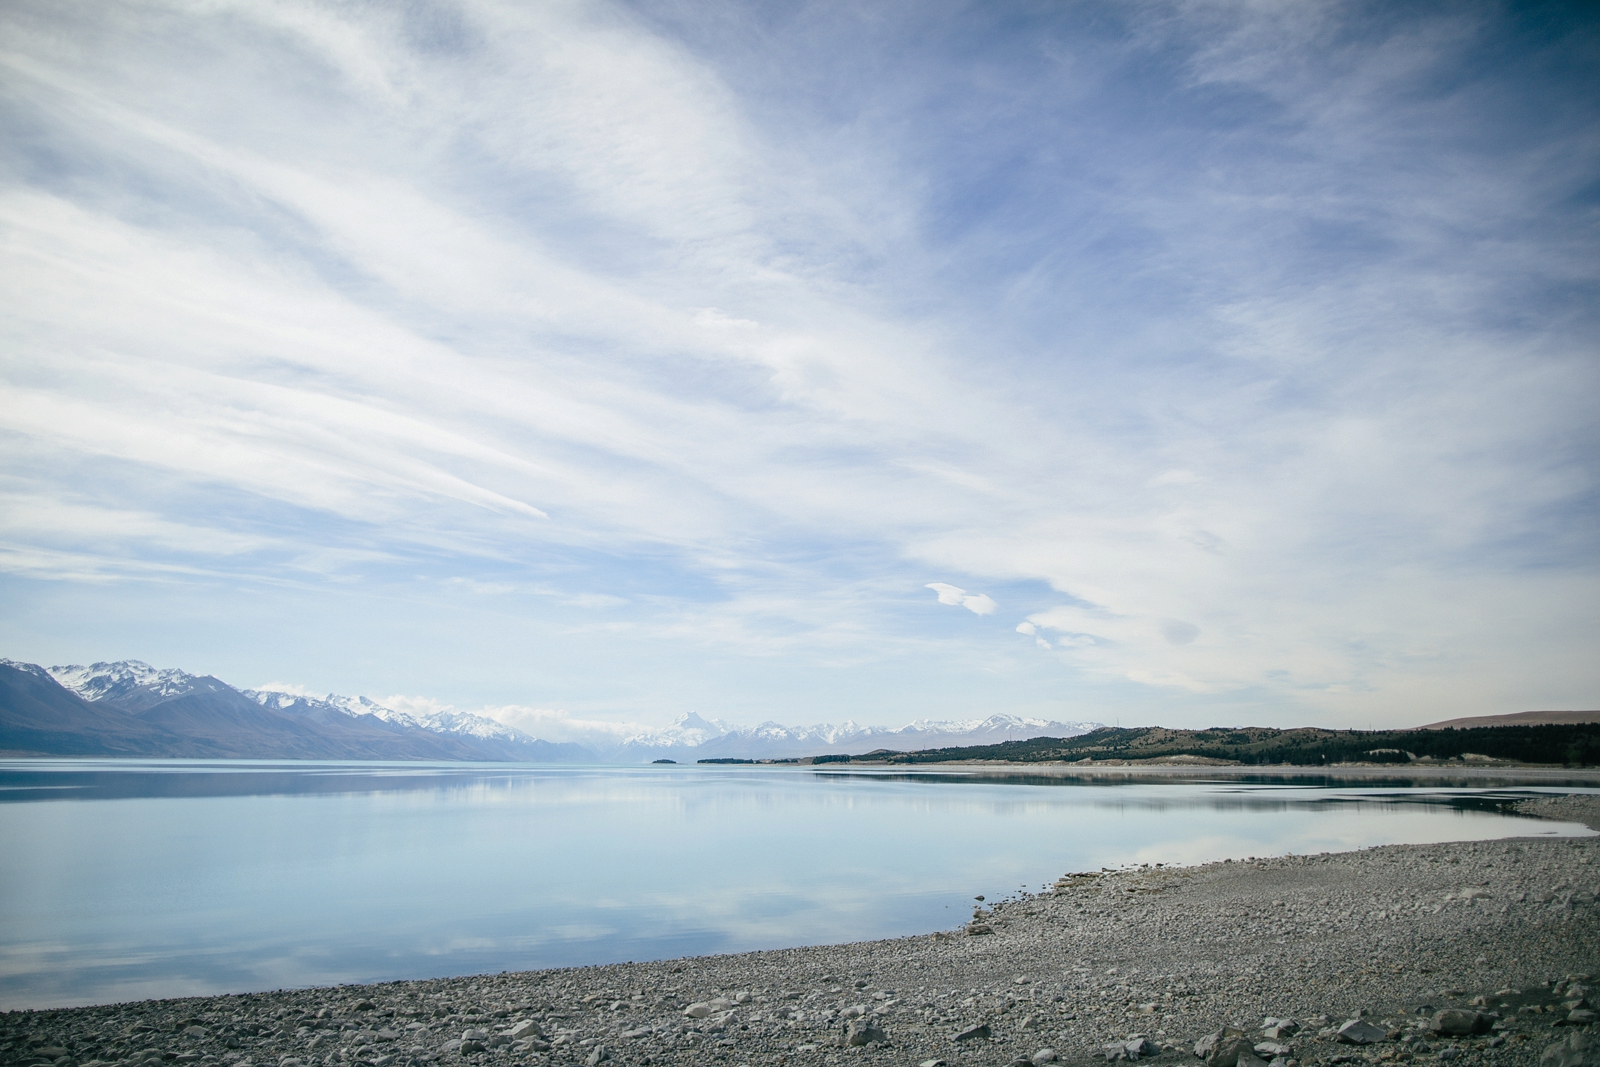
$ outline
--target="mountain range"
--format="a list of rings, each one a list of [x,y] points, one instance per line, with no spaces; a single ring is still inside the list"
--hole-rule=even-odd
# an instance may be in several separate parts
[[[769,722],[747,729],[688,713],[667,727],[622,736],[598,732],[561,742],[537,738],[486,716],[446,709],[417,713],[362,696],[312,696],[286,689],[241,689],[219,680],[131,660],[51,667],[0,659],[0,754],[29,755],[638,763],[665,760],[790,758],[887,748],[902,751],[1076,735],[1100,726],[1096,723],[1066,723],[1004,715],[961,721],[920,720],[899,728],[861,726],[851,722],[798,727]]]

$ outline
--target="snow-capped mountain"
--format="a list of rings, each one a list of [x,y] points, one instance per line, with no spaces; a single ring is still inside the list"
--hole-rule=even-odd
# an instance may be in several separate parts
[[[215,686],[224,684],[212,678],[191,675],[177,669],[156,669],[141,661],[128,660],[113,662],[98,662],[87,666],[79,665],[55,666],[45,669],[57,682],[89,702],[111,701],[120,704],[131,702],[147,706],[201,689],[214,690]]]
[[[540,739],[493,718],[418,699],[309,694],[292,685],[240,690],[219,680],[131,660],[48,667],[0,659],[0,667],[18,673],[10,679],[22,716],[52,714],[69,726],[71,753],[95,754],[95,736],[116,738],[102,753],[231,757],[647,762],[657,759],[775,759],[888,750],[902,751],[987,744],[1045,736],[1071,736],[1098,728],[1099,723],[1071,723],[1003,715],[964,720],[918,720],[901,727],[864,726],[851,721],[794,727],[769,720],[749,729],[689,712],[662,728],[620,733],[615,726],[594,723],[560,743]],[[45,732],[23,723],[22,730],[31,737],[46,737]]]
[[[488,717],[446,708],[436,708],[420,713],[397,708],[362,696],[349,697],[337,694],[315,697],[285,689],[243,689],[241,693],[265,707],[294,714],[318,716],[333,714],[357,718],[365,715],[398,727],[447,735],[453,735],[510,746],[548,743]]]
[[[580,746],[543,741],[486,717],[445,709],[416,714],[363,697],[309,697],[288,691],[236,689],[210,676],[197,676],[132,660],[45,668],[21,664],[7,665],[49,679],[88,704],[124,713],[155,733],[138,743],[154,748],[154,754],[275,756],[293,758],[333,758],[594,761],[595,755]]]
[[[716,720],[707,720],[691,713],[681,717],[666,729],[644,732],[610,745],[603,738],[583,739],[583,743],[606,759],[628,762],[658,758],[685,760],[716,758],[769,759],[845,753],[860,754],[881,748],[899,751],[987,744],[1045,736],[1063,737],[1086,733],[1103,724],[1088,722],[1071,723],[1006,715],[964,720],[917,720],[903,727],[862,726],[851,721],[791,727],[771,720],[750,728],[737,728]]]
[[[666,728],[642,731],[628,736],[615,748],[663,749],[685,749],[692,748],[736,731],[737,728],[720,720],[703,718],[694,712],[682,714]]]

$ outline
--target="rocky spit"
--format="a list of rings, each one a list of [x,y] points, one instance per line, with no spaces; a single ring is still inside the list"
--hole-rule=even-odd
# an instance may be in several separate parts
[[[213,1067],[537,1067],[568,1065],[987,1065],[1155,1060],[1168,1067],[1310,1067],[1379,1064],[1600,1066],[1600,906],[1600,838],[1520,840],[1374,848],[1357,852],[1067,874],[1049,892],[976,905],[972,922],[957,930],[895,940],[545,971],[0,1014],[0,1063],[44,1067],[157,1067],[168,1062]],[[1573,796],[1529,803],[1527,813],[1600,826],[1600,796]]]

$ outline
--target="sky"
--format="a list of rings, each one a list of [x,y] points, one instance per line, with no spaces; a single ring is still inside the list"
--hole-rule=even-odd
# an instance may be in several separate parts
[[[663,724],[688,711],[732,721],[899,723],[1000,713],[1135,725],[1407,726],[1461,715],[1600,706],[1600,293],[1600,14],[1590,5],[1136,0],[1115,3],[305,2],[298,0],[11,0],[0,17],[0,655],[48,664],[136,658],[253,686],[274,682],[488,711],[508,721]]]

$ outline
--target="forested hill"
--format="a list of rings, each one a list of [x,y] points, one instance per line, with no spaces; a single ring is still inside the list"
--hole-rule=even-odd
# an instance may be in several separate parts
[[[1183,730],[1156,727],[1099,729],[1066,739],[1045,737],[990,745],[905,752],[876,751],[856,756],[818,757],[813,762],[858,761],[909,763],[928,763],[964,760],[1001,760],[1015,762],[1130,760],[1187,757],[1252,764],[1322,765],[1352,762],[1404,763],[1458,761],[1478,757],[1526,763],[1583,766],[1600,764],[1600,724],[1563,724],[1384,731],[1342,731],[1308,728],[1284,730],[1260,727]]]

